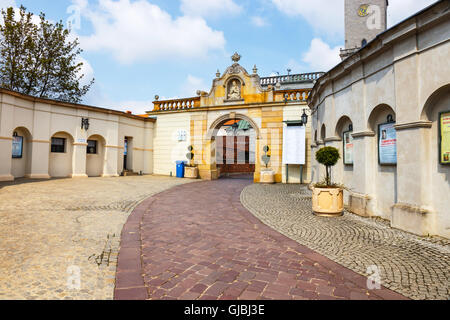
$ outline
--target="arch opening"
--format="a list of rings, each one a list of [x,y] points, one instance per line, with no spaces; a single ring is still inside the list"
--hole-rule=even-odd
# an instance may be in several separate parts
[[[106,142],[104,138],[100,135],[93,135],[88,138],[87,142],[86,159],[86,174],[90,177],[101,177],[104,173],[104,168],[106,163],[105,154],[105,148]]]
[[[32,152],[32,136],[30,132],[27,128],[23,127],[18,127],[13,130],[12,137],[13,138],[12,145],[12,155],[11,174],[16,178],[22,178],[27,176],[31,174]]]
[[[52,135],[50,143],[51,143],[50,149],[49,162],[49,173],[51,177],[58,178],[64,178],[71,177],[73,173],[73,147],[74,141],[73,136],[66,132],[58,132]]]

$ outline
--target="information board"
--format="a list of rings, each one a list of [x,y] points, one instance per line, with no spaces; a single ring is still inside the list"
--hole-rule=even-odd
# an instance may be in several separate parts
[[[306,155],[305,157],[306,147],[306,130],[304,126],[288,126],[284,128],[283,135],[283,164],[301,165],[305,165]]]
[[[354,132],[350,131],[346,131],[348,132],[344,132],[344,164],[347,165],[353,165],[354,162],[353,157],[353,151],[354,147],[352,133]]]
[[[12,149],[12,158],[22,158],[23,154],[23,137],[19,136],[15,136],[14,138],[13,136]]]
[[[393,123],[388,123],[379,125],[379,144],[378,142],[379,163],[383,165],[393,165],[397,164],[397,142],[396,135],[395,122],[391,122]]]
[[[441,164],[450,164],[450,110],[449,112],[445,112],[440,114],[440,160]]]

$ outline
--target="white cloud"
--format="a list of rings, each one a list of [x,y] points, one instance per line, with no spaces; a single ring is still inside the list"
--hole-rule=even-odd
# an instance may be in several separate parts
[[[194,16],[206,18],[216,18],[220,16],[229,15],[236,15],[242,12],[243,8],[235,3],[233,0],[181,0],[181,11],[186,15],[190,16]]]
[[[390,27],[415,14],[416,13],[421,10],[437,1],[435,0],[389,0],[388,15],[388,27]]]
[[[271,0],[279,10],[289,16],[293,17],[300,16],[306,20],[317,32],[326,34],[332,36],[337,34],[342,35],[344,32],[344,4],[343,0],[313,0],[315,1],[307,0]]]
[[[0,8],[5,9],[3,8],[13,7],[17,7],[15,0],[0,0]]]
[[[181,96],[184,97],[195,97],[198,90],[205,91],[210,91],[206,89],[208,87],[205,83],[205,81],[201,78],[196,77],[189,74],[185,82],[182,86],[181,91]]]
[[[312,40],[309,50],[304,54],[302,58],[303,62],[307,63],[311,71],[314,72],[327,71],[338,64],[341,60],[339,55],[340,51],[340,47],[331,48],[329,45],[318,38]]]
[[[82,62],[83,64],[79,72],[78,73],[79,76],[84,75],[84,76],[81,80],[81,85],[86,85],[90,83],[90,82],[94,77],[94,71],[90,63],[85,59],[80,56],[77,59],[76,63],[78,63]]]
[[[128,64],[138,61],[152,61],[163,58],[205,58],[211,50],[224,50],[225,42],[223,32],[214,30],[209,27],[204,19],[197,17],[184,16],[176,18],[146,0],[140,0],[132,2],[125,0],[114,1],[110,0],[99,0],[99,6],[93,10],[90,6],[84,8],[81,12],[83,16],[91,22],[94,30],[93,34],[89,36],[80,36],[81,47],[87,51],[108,51],[121,63]]]
[[[252,24],[258,27],[263,27],[268,25],[267,21],[263,18],[259,16],[253,16],[251,19]]]
[[[271,0],[279,10],[289,16],[301,16],[313,27],[316,32],[330,37],[336,35],[344,35],[344,0]],[[414,14],[432,3],[436,2],[436,0],[389,0],[388,13],[388,28]]]

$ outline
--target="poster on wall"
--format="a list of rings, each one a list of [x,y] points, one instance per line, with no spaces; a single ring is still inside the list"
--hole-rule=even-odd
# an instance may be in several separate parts
[[[12,149],[12,157],[15,158],[22,158],[23,154],[23,137],[19,136],[15,136],[14,138],[13,136]]]
[[[379,125],[379,163],[382,165],[390,165],[397,164],[397,142],[396,135],[395,122],[384,124]]]
[[[349,132],[344,132],[344,164],[347,165],[353,165],[353,149],[354,145],[353,142],[352,131],[347,131]]]
[[[306,155],[305,156],[306,148],[306,131],[304,126],[289,126],[284,128],[283,135],[283,164],[300,165],[305,165]]]
[[[441,164],[450,164],[450,111],[448,112],[441,113],[440,118],[440,158]]]

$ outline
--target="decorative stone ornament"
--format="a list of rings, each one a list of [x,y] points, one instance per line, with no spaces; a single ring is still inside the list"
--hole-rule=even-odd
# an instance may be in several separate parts
[[[257,69],[256,65],[254,65],[253,72],[253,74],[257,74],[258,72],[258,67]]]
[[[232,57],[231,57],[233,62],[236,63],[238,63],[240,61],[241,57],[241,55],[239,55],[236,51]]]
[[[216,78],[220,78],[221,74],[219,70],[219,68],[216,73]]]

